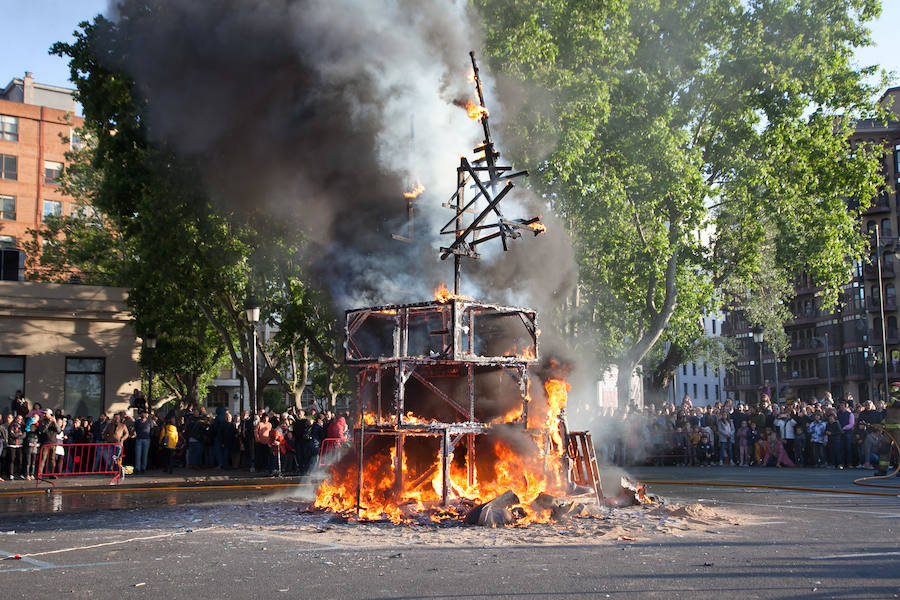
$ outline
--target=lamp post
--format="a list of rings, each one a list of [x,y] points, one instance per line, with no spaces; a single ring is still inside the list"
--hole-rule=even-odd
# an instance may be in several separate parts
[[[248,390],[250,394],[250,405],[251,411],[255,414],[257,409],[256,405],[257,389],[256,391],[258,377],[257,370],[257,324],[259,320],[260,312],[260,306],[253,296],[249,296],[245,305],[245,312],[252,331],[251,348],[252,377],[248,377]]]
[[[751,330],[753,340],[758,345],[759,361],[759,374],[760,390],[764,390],[764,373],[762,353],[763,336],[764,328],[755,325]]]
[[[260,310],[259,304],[252,295],[247,298],[245,305],[245,311],[248,322],[252,330],[252,336],[250,342],[252,346],[251,351],[251,376],[247,378],[250,398],[251,417],[250,422],[252,424],[257,411],[256,400],[256,387],[258,382],[257,365],[257,324],[259,320]],[[256,455],[255,457],[255,438],[253,443],[250,444],[250,468],[251,472],[255,472]]]
[[[144,337],[145,346],[148,350],[149,374],[148,397],[147,403],[148,409],[153,406],[153,380],[154,376],[153,359],[157,343],[157,337],[155,333],[150,333]]]
[[[869,396],[869,400],[874,402],[875,398],[874,393],[875,389],[874,382],[874,369],[876,362],[876,357],[874,351],[871,347],[867,347],[864,352],[866,356],[865,361],[869,368],[870,387]]]
[[[880,227],[876,223],[875,227],[876,245],[876,261],[878,281],[879,297],[879,309],[881,328],[881,336],[884,385],[885,394],[887,394],[889,389],[887,360],[888,354],[888,350],[886,340],[886,330],[883,281],[882,268],[882,255],[884,238],[881,237]],[[886,240],[890,243],[896,242],[896,238]]]

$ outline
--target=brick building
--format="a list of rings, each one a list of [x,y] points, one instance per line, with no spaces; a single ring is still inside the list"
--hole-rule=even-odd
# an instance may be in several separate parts
[[[0,92],[0,249],[0,280],[24,280],[24,254],[21,249],[29,228],[37,228],[48,214],[68,214],[72,209],[72,200],[61,193],[56,180],[65,165],[65,155],[78,141],[73,130],[82,125],[82,119],[75,116],[76,106],[72,90],[35,82],[32,73],[26,72],[24,78],[14,78]]]
[[[788,353],[777,362],[768,346],[762,347],[762,370],[760,370],[759,347],[753,340],[751,331],[741,312],[729,312],[724,327],[726,335],[734,337],[739,344],[739,355],[735,367],[726,377],[726,391],[736,399],[755,402],[761,390],[775,396],[777,377],[779,397],[783,399],[821,397],[829,390],[836,399],[851,394],[857,401],[883,397],[886,381],[900,380],[900,332],[896,296],[897,254],[900,207],[897,200],[900,189],[900,119],[886,123],[867,120],[857,122],[852,141],[885,144],[883,172],[887,185],[885,190],[861,216],[861,227],[870,235],[871,251],[868,262],[852,265],[852,279],[844,288],[841,305],[832,311],[823,311],[814,281],[803,275],[797,278],[790,307],[795,318],[784,325],[791,341]],[[896,115],[900,114],[900,86],[886,90],[879,103]],[[869,367],[869,356],[877,356],[878,362],[874,368]],[[887,364],[881,360],[887,345]],[[876,245],[876,228],[880,243]]]

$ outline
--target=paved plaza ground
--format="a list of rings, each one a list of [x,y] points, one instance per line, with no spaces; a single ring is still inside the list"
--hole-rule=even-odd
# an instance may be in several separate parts
[[[313,487],[299,482],[264,479],[184,482],[184,478],[132,482],[135,490],[88,485],[62,492],[0,495],[0,556],[21,555],[21,559],[0,560],[0,587],[8,598],[248,598],[252,597],[413,599],[422,598],[879,598],[900,598],[900,489],[856,487],[851,481],[867,472],[802,469],[678,468],[635,468],[632,473],[638,480],[683,482],[648,486],[665,500],[664,507],[612,508],[593,518],[519,528],[489,529],[455,525],[414,526],[373,523],[335,522],[327,515],[302,512]],[[816,488],[818,492],[751,487],[746,484]],[[735,483],[740,487],[718,487],[706,483]],[[885,482],[900,486],[900,478]],[[860,491],[883,495],[849,494]]]

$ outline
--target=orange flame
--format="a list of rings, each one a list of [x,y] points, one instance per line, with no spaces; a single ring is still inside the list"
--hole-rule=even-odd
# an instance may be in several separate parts
[[[535,231],[536,232],[541,233],[546,232],[546,227],[544,224],[537,222],[528,225],[528,227]]]
[[[532,507],[533,503],[540,493],[560,494],[565,492],[566,480],[562,472],[560,459],[564,450],[560,426],[560,414],[565,406],[570,386],[564,379],[553,378],[545,382],[546,402],[529,402],[529,406],[538,405],[535,418],[542,426],[539,435],[522,430],[518,441],[482,436],[478,438],[478,469],[473,466],[474,484],[468,484],[468,466],[470,458],[464,444],[460,444],[449,464],[449,482],[450,506],[440,507],[444,465],[437,440],[434,446],[418,446],[436,451],[432,458],[409,460],[409,446],[403,454],[401,464],[397,464],[396,446],[389,442],[382,442],[382,451],[368,452],[363,474],[359,518],[363,520],[389,520],[395,523],[409,522],[418,514],[420,520],[436,522],[461,516],[459,512],[473,503],[485,502],[509,490],[519,497],[520,503],[513,508],[523,516],[516,524],[550,521],[550,509]],[[320,509],[328,509],[351,517],[356,513],[357,474],[354,462],[332,466],[331,477],[320,485],[314,506]],[[495,425],[514,423],[522,417],[522,405],[491,421]],[[409,423],[428,422],[410,412],[403,417]],[[398,467],[403,477],[402,489],[398,489],[394,475]],[[373,424],[375,416],[367,412],[365,421]],[[530,387],[526,385],[526,399],[530,401]]]
[[[489,112],[485,107],[478,104],[470,100],[467,100],[465,108],[466,108],[467,114],[470,119],[478,121],[482,120],[482,118],[489,116]]]
[[[441,283],[434,291],[434,299],[442,304],[454,300],[469,300],[472,298],[462,295],[454,294],[448,290],[445,284]]]
[[[425,187],[417,180],[416,184],[411,187],[410,191],[403,193],[403,196],[408,199],[415,199],[425,191]]]

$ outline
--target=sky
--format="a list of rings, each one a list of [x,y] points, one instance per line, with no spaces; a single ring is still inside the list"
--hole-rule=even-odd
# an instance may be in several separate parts
[[[90,20],[96,15],[107,10],[109,0],[0,0],[0,22],[4,22],[4,38],[0,55],[0,87],[5,87],[13,77],[23,77],[25,71],[32,71],[37,82],[66,87],[72,87],[68,79],[68,69],[64,58],[48,55],[49,48],[55,41],[71,41],[73,32],[81,21]],[[880,64],[896,74],[890,84],[900,86],[900,0],[883,0],[882,14],[879,20],[871,25],[875,46],[864,49],[856,53],[860,64]]]

